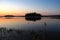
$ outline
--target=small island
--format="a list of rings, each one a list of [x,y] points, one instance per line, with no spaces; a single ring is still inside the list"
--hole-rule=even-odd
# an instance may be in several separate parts
[[[25,16],[25,19],[29,21],[34,21],[42,19],[41,18],[41,14],[39,14],[35,12],[31,13],[27,13]]]
[[[16,16],[10,15],[6,15],[3,17],[14,17]]]
[[[28,13],[24,16],[27,18],[40,18],[41,16],[42,15],[35,12],[32,13]]]

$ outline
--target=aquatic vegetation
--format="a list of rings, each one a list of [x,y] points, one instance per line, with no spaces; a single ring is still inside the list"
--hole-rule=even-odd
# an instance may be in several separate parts
[[[22,30],[24,31],[20,30],[16,30],[10,29],[9,30],[5,28],[0,28],[0,39],[3,40],[40,40],[40,33],[33,31],[26,31]]]
[[[55,40],[60,39],[59,35],[60,37],[60,33],[54,32],[48,32],[50,31],[46,32],[46,34],[43,33],[45,32],[40,31],[28,30],[20,30],[12,29],[0,28],[0,40],[53,40],[51,39]],[[56,38],[56,36],[57,36],[57,37]]]

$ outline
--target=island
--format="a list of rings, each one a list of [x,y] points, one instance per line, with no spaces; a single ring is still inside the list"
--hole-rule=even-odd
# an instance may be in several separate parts
[[[25,17],[30,18],[40,18],[41,16],[41,14],[34,12],[30,13],[27,13],[25,16]]]
[[[41,18],[41,14],[34,12],[32,13],[28,13],[25,15],[25,19],[29,21],[34,21],[42,19]]]
[[[16,17],[13,15],[6,15],[3,17]]]

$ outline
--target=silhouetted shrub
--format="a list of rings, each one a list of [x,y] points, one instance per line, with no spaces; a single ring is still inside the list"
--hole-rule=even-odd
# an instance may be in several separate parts
[[[41,17],[41,14],[39,14],[35,12],[31,13],[27,13],[25,16],[25,17],[32,18],[37,18]]]
[[[15,17],[12,15],[6,15],[3,17]]]

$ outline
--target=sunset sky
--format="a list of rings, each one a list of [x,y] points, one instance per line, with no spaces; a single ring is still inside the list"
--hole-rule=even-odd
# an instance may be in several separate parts
[[[0,16],[5,15],[24,15],[28,12],[35,12],[39,13],[43,15],[60,15],[60,0],[0,0]]]

